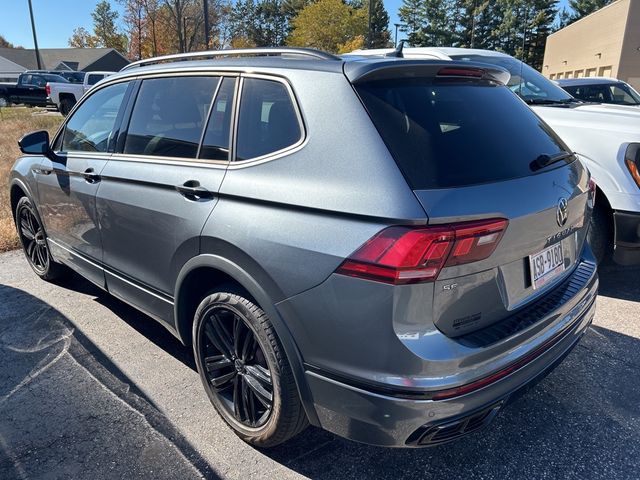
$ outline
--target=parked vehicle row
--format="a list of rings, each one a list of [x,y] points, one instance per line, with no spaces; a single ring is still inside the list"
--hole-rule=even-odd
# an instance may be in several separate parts
[[[556,81],[562,88],[574,97],[587,102],[611,104],[631,106],[640,106],[640,94],[628,84],[617,79],[602,77],[591,77],[589,78],[563,79]]]
[[[591,215],[600,202],[582,150],[567,145],[544,119],[514,94],[514,88],[532,104],[561,104],[568,110],[575,102],[555,85],[534,102],[534,93],[549,88],[520,65],[515,75],[506,56],[493,66],[483,58],[453,58],[450,52],[429,60],[382,55],[339,57],[309,49],[251,49],[176,55],[137,62],[101,82],[82,97],[51,141],[44,130],[24,136],[19,142],[23,155],[12,168],[9,194],[20,239],[28,262],[39,277],[51,281],[69,268],[160,322],[182,342],[192,346],[202,384],[219,415],[244,440],[261,448],[281,444],[311,424],[357,441],[384,446],[416,447],[440,444],[482,429],[522,390],[544,377],[572,350],[593,320],[598,284],[596,262],[587,239]]]
[[[65,116],[69,113],[78,100],[94,85],[115,72],[87,72],[83,77],[82,82],[78,83],[62,82],[64,83],[51,82],[47,83],[46,92],[49,100],[56,105],[59,111]]]

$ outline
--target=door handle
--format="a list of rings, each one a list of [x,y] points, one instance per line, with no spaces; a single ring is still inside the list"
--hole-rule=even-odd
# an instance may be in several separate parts
[[[207,199],[212,198],[215,194],[200,185],[200,183],[196,180],[190,180],[181,185],[176,185],[175,188],[178,192],[186,198],[190,200],[194,200]]]
[[[35,174],[46,175],[50,175],[53,171],[52,169],[37,167],[33,167],[32,170]]]
[[[85,179],[86,182],[92,184],[99,182],[101,178],[98,174],[96,174],[93,168],[89,167],[81,174]]]

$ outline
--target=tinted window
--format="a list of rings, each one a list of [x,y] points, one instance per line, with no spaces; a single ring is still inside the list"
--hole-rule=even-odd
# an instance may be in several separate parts
[[[384,141],[413,189],[444,188],[499,181],[531,174],[531,163],[542,154],[554,155],[567,149],[554,133],[522,102],[508,88],[484,83],[468,84],[435,82],[431,79],[397,80],[373,82],[356,87]]]
[[[240,107],[237,140],[237,149],[236,156],[237,160],[244,160],[258,157],[278,151],[295,144],[301,137],[301,131],[297,115],[290,96],[285,86],[280,82],[258,79],[248,78],[244,80]]]
[[[144,80],[140,88],[132,114],[125,143],[124,152],[131,154],[192,158],[196,157],[204,124],[219,78],[215,77],[169,77]]]
[[[228,160],[230,128],[230,124],[235,84],[235,80],[230,78],[224,78],[215,99],[210,115],[201,151],[200,158],[212,160]]]
[[[118,112],[123,100],[128,83],[119,83],[99,90],[86,99],[67,121],[63,134],[62,151],[68,151],[106,152],[109,139],[113,129]]]
[[[91,74],[88,76],[87,83],[89,85],[93,85],[95,84],[103,78],[104,78],[104,75],[100,74]]]
[[[42,75],[41,77],[44,82],[43,86],[48,82],[66,83],[70,83],[68,80],[63,77],[59,75],[55,75],[47,74],[46,75]]]

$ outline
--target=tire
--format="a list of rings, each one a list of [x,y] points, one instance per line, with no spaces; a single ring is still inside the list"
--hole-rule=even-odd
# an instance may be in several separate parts
[[[256,447],[268,448],[281,444],[302,431],[309,424],[300,401],[290,365],[268,317],[262,309],[247,299],[239,295],[225,292],[212,294],[203,299],[196,311],[193,325],[194,353],[199,374],[211,402],[221,417],[242,440]]]
[[[47,281],[51,281],[61,277],[66,273],[65,267],[52,259],[46,239],[47,238],[41,223],[40,218],[32,203],[28,197],[22,197],[18,202],[15,211],[16,226],[18,235],[26,258],[30,266],[37,275],[42,279]]]
[[[65,97],[61,99],[60,104],[60,111],[63,116],[67,116],[73,107],[75,103],[70,99],[66,97]]]
[[[597,262],[599,264],[609,257],[613,250],[613,229],[611,215],[607,208],[601,205],[596,204],[591,219],[588,235],[587,237]]]
[[[2,107],[6,107],[10,105],[10,103],[6,97],[4,96],[0,96],[0,108]]]

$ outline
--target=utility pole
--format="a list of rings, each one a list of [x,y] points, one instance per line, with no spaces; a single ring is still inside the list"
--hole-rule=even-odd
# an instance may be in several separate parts
[[[37,39],[35,25],[31,0],[28,0],[32,30],[34,42],[35,51],[37,66],[38,70],[42,70],[42,68]]]
[[[372,22],[373,14],[374,0],[369,0],[368,23],[367,46],[368,49],[372,48]]]
[[[209,27],[208,0],[203,0],[204,23],[205,43],[205,50],[209,49],[210,36]]]

